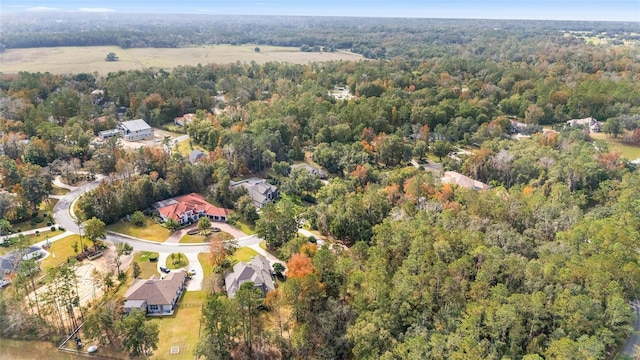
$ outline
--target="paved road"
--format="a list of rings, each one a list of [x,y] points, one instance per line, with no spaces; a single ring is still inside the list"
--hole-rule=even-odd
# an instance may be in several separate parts
[[[640,346],[640,300],[635,299],[631,304],[634,310],[635,314],[635,319],[633,325],[634,330],[630,335],[621,351],[621,353],[629,356],[635,360],[637,352],[636,346]]]

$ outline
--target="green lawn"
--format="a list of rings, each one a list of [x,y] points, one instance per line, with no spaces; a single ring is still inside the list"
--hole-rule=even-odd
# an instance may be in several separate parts
[[[170,269],[177,269],[182,268],[188,265],[190,263],[189,262],[184,253],[177,253],[173,254],[174,255],[174,259],[171,258],[171,256],[167,257],[166,264],[165,266]]]
[[[255,229],[255,225],[247,223],[247,222],[243,220],[239,220],[238,222],[233,225],[241,231],[248,235],[253,235],[256,233]]]
[[[204,283],[206,283],[209,276],[210,278],[213,274],[213,267],[209,259],[209,253],[199,253],[198,256],[199,263],[200,263],[203,269],[203,273],[205,278],[203,282]]]
[[[237,249],[232,258],[234,262],[248,262],[252,259],[251,258],[259,254],[256,251],[248,247],[242,247]]]
[[[53,236],[58,235],[63,232],[56,230],[55,232],[47,231],[42,231],[39,235],[33,234],[24,236],[28,239],[28,244],[31,245],[45,240],[49,237]],[[16,248],[12,246],[8,247],[0,246],[0,256],[7,254],[16,250]]]
[[[53,185],[52,188],[51,195],[61,195],[59,196],[65,195],[70,192],[70,190]]]
[[[107,226],[107,230],[116,232],[142,239],[159,242],[164,242],[170,236],[170,232],[165,228],[148,217],[145,217],[145,225],[141,227],[133,224],[134,223],[123,221],[118,221],[117,223]]]
[[[201,308],[206,298],[206,291],[193,291],[191,292],[185,292],[178,304],[178,308],[172,316],[166,316],[154,318],[148,320],[158,324],[159,330],[159,334],[158,349],[154,351],[152,358],[161,359],[181,359],[190,360],[194,358],[193,353],[199,337],[200,327]],[[179,354],[170,354],[171,346],[179,346]]]
[[[50,254],[49,256],[42,260],[41,265],[43,272],[45,272],[49,269],[58,266],[69,258],[76,255],[73,249],[73,243],[78,242],[78,249],[80,249],[79,241],[81,237],[78,235],[70,235],[54,242],[49,250]],[[83,244],[90,245],[90,241],[87,239],[83,239]]]
[[[153,276],[158,276],[159,274],[157,270],[157,262],[153,262],[149,261],[149,256],[152,255],[158,256],[158,252],[138,252],[134,254],[134,259],[133,261],[137,262],[140,267],[141,271],[140,278],[147,279]]]
[[[232,235],[223,231],[215,233],[209,235],[209,236],[205,237],[198,235],[185,235],[180,239],[180,243],[202,243],[209,242],[213,240],[218,240],[222,241],[234,239]]]
[[[591,138],[605,141],[609,145],[609,150],[614,151],[620,151],[621,155],[629,160],[634,160],[640,158],[640,147],[626,144],[622,143],[620,138],[617,139],[609,138],[603,133],[591,133],[590,136]]]

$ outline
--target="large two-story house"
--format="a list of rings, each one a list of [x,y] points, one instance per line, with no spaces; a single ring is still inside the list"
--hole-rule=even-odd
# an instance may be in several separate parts
[[[240,188],[244,188],[252,199],[255,207],[260,209],[269,202],[273,202],[277,200],[279,196],[279,191],[276,186],[270,184],[264,179],[255,178],[255,177],[235,182],[231,182],[229,186],[230,190],[234,191]]]

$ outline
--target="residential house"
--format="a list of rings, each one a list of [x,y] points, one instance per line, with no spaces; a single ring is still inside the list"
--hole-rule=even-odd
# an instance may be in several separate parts
[[[240,188],[244,188],[253,200],[254,206],[261,208],[269,202],[275,202],[279,196],[279,191],[276,186],[269,184],[265,179],[253,178],[247,179],[235,182],[232,181],[229,186],[230,190],[234,191]]]
[[[119,123],[116,129],[120,130],[122,136],[125,140],[132,141],[151,139],[154,137],[154,131],[145,121],[141,119],[126,121]]]
[[[325,171],[319,168],[318,168],[306,163],[303,163],[299,164],[295,164],[291,166],[292,170],[296,168],[304,168],[313,176],[322,179],[326,179],[328,175]]]
[[[192,165],[201,159],[206,158],[206,154],[202,151],[196,149],[192,151],[189,156],[189,161]]]
[[[178,117],[174,118],[174,124],[181,126],[185,126],[189,124],[193,119],[195,116],[195,114],[191,113],[187,113],[189,114],[185,114],[181,117]]]
[[[158,211],[160,217],[165,221],[171,218],[175,219],[181,225],[189,223],[196,222],[200,217],[205,216],[213,221],[227,221],[228,216],[232,211],[229,209],[217,207],[209,203],[201,195],[194,193],[189,194],[154,203],[152,207]]]
[[[165,315],[172,315],[175,310],[177,303],[185,289],[187,274],[184,270],[180,272],[171,272],[163,279],[136,279],[126,293],[124,307],[126,314],[135,309],[143,311],[148,315],[164,316]]]
[[[486,190],[492,187],[482,182],[473,179],[469,177],[454,171],[446,171],[444,175],[441,179],[442,183],[455,184],[459,186],[467,188],[478,191],[481,190]]]
[[[590,132],[600,132],[601,130],[601,123],[596,119],[592,117],[586,117],[588,118],[578,119],[574,119],[567,121],[567,125],[573,127],[581,126],[584,127],[588,127]]]
[[[228,297],[232,299],[242,284],[246,282],[253,282],[254,286],[262,291],[263,297],[270,291],[275,290],[275,285],[273,279],[273,272],[270,262],[262,255],[255,255],[249,263],[240,262],[233,266],[233,272],[230,272],[225,275],[225,284]]]

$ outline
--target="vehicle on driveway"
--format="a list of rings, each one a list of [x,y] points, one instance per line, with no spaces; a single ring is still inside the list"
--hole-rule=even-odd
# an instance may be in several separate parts
[[[191,276],[195,276],[196,274],[196,270],[194,269],[190,269],[192,270],[189,270],[188,274]]]
[[[161,266],[159,267],[160,271],[161,271],[165,273],[169,273],[170,271],[171,270],[163,266]]]

